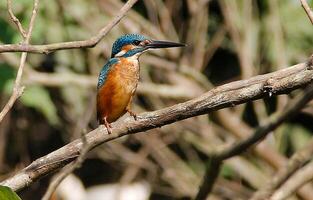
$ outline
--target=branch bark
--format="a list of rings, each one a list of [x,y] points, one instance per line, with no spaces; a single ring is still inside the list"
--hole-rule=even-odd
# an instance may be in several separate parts
[[[105,142],[127,135],[145,131],[159,127],[192,117],[212,112],[212,111],[233,106],[264,97],[270,94],[283,94],[312,83],[313,77],[312,62],[308,63],[303,63],[281,70],[268,74],[256,76],[249,79],[234,82],[217,87],[194,99],[159,110],[152,112],[148,112],[140,114],[135,122],[133,118],[129,117],[122,121],[113,124],[112,134],[108,135],[105,128],[101,126],[87,134],[86,137],[88,143],[93,148]],[[78,157],[83,145],[82,139],[78,139],[49,154],[36,160],[29,165],[14,176],[0,183],[2,185],[9,186],[15,191],[24,188],[33,182],[46,175],[64,166]]]
[[[19,44],[12,44],[0,45],[0,53],[7,52],[21,52],[42,53],[47,54],[54,51],[67,49],[88,48],[93,47],[98,44],[103,37],[116,25],[138,0],[129,0],[121,9],[118,13],[118,15],[112,20],[103,28],[99,31],[97,35],[94,36],[89,39],[80,41],[75,41],[58,43],[43,45],[39,45]]]
[[[306,0],[300,0],[301,4],[305,11],[308,17],[312,24],[313,26],[313,12],[310,8]]]

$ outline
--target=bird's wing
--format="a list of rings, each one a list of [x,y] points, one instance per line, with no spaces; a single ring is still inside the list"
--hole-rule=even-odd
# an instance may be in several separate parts
[[[114,66],[118,61],[118,59],[116,58],[111,58],[103,67],[100,72],[99,75],[97,87],[98,89],[105,83],[107,76],[109,72],[113,65]]]

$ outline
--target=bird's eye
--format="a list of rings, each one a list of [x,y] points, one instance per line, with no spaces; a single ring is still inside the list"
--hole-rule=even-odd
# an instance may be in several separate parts
[[[134,40],[133,43],[135,45],[139,45],[141,41],[137,40]]]

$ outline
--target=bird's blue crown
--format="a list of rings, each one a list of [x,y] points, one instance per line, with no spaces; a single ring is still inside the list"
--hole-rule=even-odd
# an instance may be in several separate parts
[[[145,36],[137,34],[127,34],[120,37],[115,41],[113,45],[112,50],[111,58],[112,58],[121,51],[123,46],[127,45],[132,44],[136,45],[136,42],[140,41],[140,42],[147,39]]]

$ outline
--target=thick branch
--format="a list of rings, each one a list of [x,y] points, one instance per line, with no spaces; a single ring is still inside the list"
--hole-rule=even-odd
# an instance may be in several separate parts
[[[89,39],[80,41],[75,41],[58,43],[45,45],[39,45],[17,44],[12,44],[0,45],[0,53],[5,52],[22,52],[43,53],[47,54],[49,53],[58,50],[70,49],[85,48],[93,47],[98,44],[103,37],[118,23],[127,12],[138,0],[129,0],[121,9],[118,13],[118,15],[112,20],[103,28],[99,31],[97,35],[94,36]]]
[[[208,113],[212,111],[241,104],[252,100],[268,96],[269,92],[273,94],[278,94],[287,93],[300,87],[304,87],[313,81],[313,70],[307,64],[303,63],[291,67],[268,74],[256,76],[246,80],[238,81],[223,85],[211,90],[197,98],[156,111],[144,113],[138,116],[137,122],[130,117],[121,122],[114,124],[112,134],[108,135],[106,129],[102,126],[90,132],[86,136],[87,142],[93,147],[125,135],[132,134],[148,130],[191,117]],[[82,139],[78,139],[43,157],[38,159],[32,163],[13,177],[0,183],[2,185],[10,186],[13,190],[20,190],[45,175],[55,170],[59,169],[66,164],[72,161],[78,156],[83,144]]]

